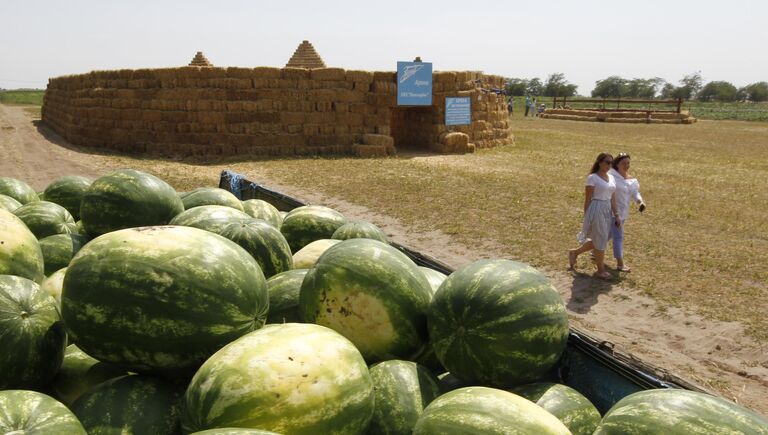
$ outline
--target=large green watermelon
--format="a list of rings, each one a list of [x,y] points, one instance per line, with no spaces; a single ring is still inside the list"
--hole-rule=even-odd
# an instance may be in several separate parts
[[[44,276],[44,260],[38,241],[34,235],[20,219],[6,210],[0,209],[0,275],[15,275],[30,279],[37,282],[41,282]]]
[[[194,228],[168,226],[128,229],[109,233],[91,241],[72,259],[64,280],[62,296],[62,315],[73,340],[85,352],[102,361],[112,363],[130,371],[181,376],[192,373],[207,358],[225,344],[263,325],[268,310],[268,298],[265,279],[255,260],[238,245],[220,236]]]
[[[87,431],[89,435],[110,435],[114,434],[137,435],[149,434],[158,435],[169,435],[178,434],[180,427],[180,411],[181,399],[184,391],[183,387],[155,377],[143,375],[127,375],[104,382],[83,393],[75,402],[71,408]]]
[[[337,229],[330,238],[340,240],[346,240],[356,238],[366,238],[388,243],[388,239],[385,233],[377,226],[371,223],[360,220],[348,222]]]
[[[122,169],[103,176],[94,181],[82,197],[80,216],[87,234],[94,237],[120,229],[168,224],[172,218],[184,210],[182,202],[173,188],[162,180],[150,174],[130,169]]]
[[[34,189],[24,182],[20,180],[8,177],[0,177],[0,194],[6,195],[14,199],[23,205],[31,202],[38,201],[39,199]]]
[[[217,205],[231,207],[240,211],[244,211],[240,200],[231,193],[223,189],[214,187],[201,187],[185,194],[182,199],[185,210],[200,206],[211,205]]]
[[[238,427],[255,428],[288,434],[361,434],[365,432],[374,410],[374,396],[371,378],[361,354],[347,339],[330,329],[311,324],[286,323],[270,325],[242,337],[226,346],[207,360],[194,376],[186,391],[182,417],[183,431],[190,432],[219,427]]]
[[[721,398],[702,393],[678,389],[657,389],[637,392],[621,399],[606,413],[594,435],[632,434],[637,435],[655,434],[674,435],[701,434],[768,434],[768,419],[740,406]]]
[[[79,176],[65,176],[55,180],[47,186],[43,194],[45,201],[49,201],[60,205],[68,211],[76,221],[79,220],[80,212],[80,207],[83,196],[92,183],[92,180]]]
[[[543,382],[523,385],[513,388],[512,392],[537,404],[555,416],[575,435],[592,435],[600,422],[601,416],[599,412],[589,400],[577,391],[565,385]]]
[[[346,223],[346,219],[341,214],[334,210],[323,206],[302,206],[293,210],[286,215],[280,228],[281,231],[290,245],[292,252],[296,253],[302,248],[313,241],[323,239],[330,239],[336,230]]]
[[[409,359],[418,354],[427,343],[426,316],[431,291],[424,275],[408,257],[390,245],[370,239],[349,239],[329,248],[307,274],[303,282],[300,295],[300,313],[304,321],[315,323],[334,329],[349,339],[356,345],[368,362],[375,362],[395,358]]]
[[[507,387],[541,379],[556,365],[565,349],[568,333],[568,319],[564,303],[548,279],[535,269],[525,264],[507,260],[480,260],[453,272],[435,293],[428,313],[429,335],[438,358],[452,374],[465,381],[493,386]]]
[[[300,268],[307,269],[313,267],[321,255],[329,248],[341,242],[341,240],[327,239],[320,239],[310,243],[298,251],[294,253],[293,258],[294,268]]]
[[[47,395],[33,391],[19,390],[0,391],[0,433],[11,435],[33,434],[48,435],[88,435],[76,417],[67,407]]]
[[[204,206],[200,206],[184,211],[171,220],[170,224],[175,225],[192,227],[216,233],[218,234],[223,228],[231,223],[240,221],[244,219],[251,219],[250,216],[242,211],[229,207],[217,205],[208,205]]]
[[[242,201],[243,210],[252,217],[263,220],[279,229],[281,226],[283,218],[279,211],[272,205],[266,201],[255,199]]]
[[[0,209],[3,209],[7,211],[12,212],[23,205],[18,201],[11,197],[6,195],[0,194]]]
[[[20,207],[13,212],[16,216],[20,218],[35,236],[40,239],[57,234],[68,234],[77,232],[76,224],[72,217],[66,209],[59,205],[48,201],[36,201],[24,205]]]
[[[219,428],[215,429],[211,429],[192,433],[191,435],[281,435],[274,432],[257,429],[233,428]]]
[[[63,284],[63,282],[66,272],[67,267],[60,269],[44,279],[40,286],[43,291],[47,294],[54,298],[58,306],[60,307],[61,301],[61,295]]]
[[[216,233],[238,244],[253,256],[261,268],[266,278],[291,269],[293,265],[293,259],[289,245],[279,230],[266,222],[255,218],[249,218],[227,224]]]
[[[72,343],[66,349],[60,370],[51,384],[51,390],[55,397],[67,406],[71,406],[84,392],[101,383],[113,378],[124,376],[126,372],[109,364],[100,362],[85,353]]]
[[[267,285],[269,296],[269,311],[267,319],[267,323],[280,323],[301,322],[301,318],[298,311],[300,290],[304,278],[308,270],[306,269],[295,269],[289,271],[283,272],[273,276],[267,280]]]
[[[413,362],[398,360],[391,360],[376,364],[369,369],[373,381],[375,396],[375,408],[374,415],[367,433],[371,435],[378,434],[410,434],[423,411],[426,406],[439,396],[438,380],[428,369]]]
[[[86,238],[78,234],[57,234],[40,239],[39,243],[44,259],[44,271],[46,275],[50,275],[60,269],[67,267],[72,258],[87,242]]]
[[[413,435],[454,434],[493,435],[521,434],[542,435],[556,434],[561,435],[570,435],[570,431],[554,416],[534,403],[512,393],[496,389],[483,387],[465,387],[444,394],[436,399],[424,410],[413,431]]]
[[[429,283],[433,294],[434,294],[443,282],[447,279],[447,275],[430,268],[419,266],[419,269],[423,272]]]
[[[0,389],[15,388],[31,388],[43,386],[53,378],[61,365],[67,338],[55,300],[40,289],[36,283],[25,278],[7,275],[0,275]]]

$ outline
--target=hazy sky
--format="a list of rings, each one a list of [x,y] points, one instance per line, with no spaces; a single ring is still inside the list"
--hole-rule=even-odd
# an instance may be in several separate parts
[[[613,74],[628,77],[661,77],[676,83],[685,74],[700,70],[705,80],[728,80],[739,86],[768,79],[768,1],[651,0],[573,1],[395,1],[337,1],[153,0],[112,1],[104,0],[0,0],[0,88],[44,87],[48,77],[106,69],[185,66],[199,49],[217,66],[283,66],[301,41],[309,38],[328,66],[373,70],[395,70],[396,61],[419,57],[433,62],[435,70],[478,70],[510,77],[544,77],[553,72],[562,72],[587,95],[597,80]]]

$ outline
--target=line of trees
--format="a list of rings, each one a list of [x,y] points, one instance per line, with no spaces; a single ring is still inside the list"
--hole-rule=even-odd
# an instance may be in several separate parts
[[[506,90],[507,95],[518,96],[528,95],[554,97],[554,96],[569,97],[576,95],[577,85],[568,83],[563,73],[553,73],[543,82],[538,77],[530,79],[516,78],[507,79]]]

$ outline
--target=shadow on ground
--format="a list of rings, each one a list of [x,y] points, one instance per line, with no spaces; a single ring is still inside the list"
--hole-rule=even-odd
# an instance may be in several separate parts
[[[571,295],[566,305],[570,311],[580,314],[587,314],[597,302],[600,295],[609,293],[613,286],[618,283],[618,272],[607,269],[612,275],[612,280],[605,280],[594,277],[590,274],[578,272],[574,272],[574,277],[571,289]]]

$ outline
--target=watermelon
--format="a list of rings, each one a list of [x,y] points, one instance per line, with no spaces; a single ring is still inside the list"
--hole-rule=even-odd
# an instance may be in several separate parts
[[[575,435],[592,435],[601,420],[601,415],[594,405],[585,397],[577,391],[565,385],[553,383],[542,382],[518,386],[510,391],[537,404],[555,416]]]
[[[20,219],[6,210],[0,209],[0,275],[15,275],[33,280],[40,283],[44,276],[44,260],[38,241],[34,235]]]
[[[57,204],[46,201],[36,201],[24,205],[12,212],[19,217],[38,239],[41,239],[51,235],[77,233],[76,225],[72,217],[66,209]]]
[[[85,352],[101,361],[112,363],[129,371],[180,376],[191,374],[207,358],[225,344],[263,325],[268,307],[266,282],[258,265],[248,253],[233,242],[212,233],[193,228],[167,226],[129,229],[108,233],[93,240],[80,250],[71,261],[64,279],[61,305],[63,318],[73,341]]]
[[[218,234],[238,244],[253,256],[259,265],[266,278],[291,269],[293,265],[293,259],[289,245],[279,230],[266,222],[256,218],[247,218],[229,224],[217,231]]]
[[[52,379],[61,365],[67,338],[55,300],[40,289],[36,283],[25,278],[7,275],[0,275],[0,350],[0,389],[17,388],[33,388],[43,386]]]
[[[171,435],[179,432],[180,424],[180,406],[184,388],[161,379],[144,375],[128,375],[109,380],[98,385],[83,393],[70,407],[90,435],[111,434],[141,434]]]
[[[412,360],[430,369],[435,373],[440,373],[445,372],[445,369],[437,357],[431,345],[431,343],[427,343],[419,354],[414,358]]]
[[[435,294],[428,313],[429,335],[438,358],[451,373],[464,381],[492,386],[507,387],[540,380],[556,365],[565,349],[569,330],[566,308],[557,291],[545,276],[529,265],[507,260],[480,260],[453,272],[444,282]]]
[[[375,406],[374,415],[368,430],[367,434],[410,434],[423,410],[430,403],[439,395],[438,380],[428,369],[413,362],[397,360],[391,360],[379,363],[371,367],[369,371],[373,382],[375,395]]]
[[[71,344],[66,348],[62,365],[51,385],[51,389],[56,398],[66,405],[71,406],[84,392],[101,383],[114,378],[124,376],[126,372],[108,364],[100,362],[86,354],[75,345]]]
[[[55,180],[47,186],[41,198],[45,197],[45,201],[49,201],[57,204],[63,207],[72,215],[73,219],[78,220],[80,213],[80,207],[83,196],[92,183],[90,179],[78,176],[65,176]]]
[[[171,220],[170,224],[175,225],[192,227],[216,233],[218,234],[226,225],[246,219],[251,219],[251,217],[245,213],[230,207],[214,205],[196,207],[181,213]]]
[[[291,248],[292,252],[296,253],[302,248],[312,242],[321,239],[330,239],[336,230],[347,222],[341,214],[334,210],[323,206],[302,206],[293,210],[286,215],[280,228]]]
[[[497,389],[482,387],[465,387],[444,394],[436,399],[424,410],[413,431],[414,435],[448,434],[505,435],[510,433],[539,435],[556,434],[569,435],[570,431],[554,416],[534,403],[512,393]]]
[[[0,194],[0,209],[3,209],[7,211],[12,212],[18,208],[22,205],[19,201],[11,197],[6,195]]]
[[[87,233],[93,237],[121,229],[145,226],[165,225],[174,217],[183,211],[183,204],[173,188],[162,180],[150,174],[130,169],[122,169],[96,179],[84,194],[81,202],[80,217]]]
[[[410,259],[397,249],[387,244],[369,239],[349,239],[329,248],[307,274],[301,288],[299,310],[304,321],[320,324],[335,330],[352,341],[370,363],[390,359],[409,359],[418,354],[427,343],[426,316],[431,291],[424,275]]]
[[[191,435],[281,435],[274,432],[257,429],[233,428],[216,428],[192,433]]]
[[[304,278],[308,270],[306,269],[293,269],[295,270],[286,271],[273,276],[267,280],[267,287],[269,295],[269,311],[267,319],[267,323],[278,323],[301,322],[298,310],[300,289]]]
[[[419,266],[419,269],[423,272],[429,283],[433,294],[434,294],[447,277],[447,275],[430,268]]]
[[[302,268],[307,269],[313,267],[317,261],[318,258],[329,248],[341,242],[340,240],[326,239],[321,239],[310,243],[301,249],[293,255],[294,268]]]
[[[604,416],[594,435],[626,434],[630,433],[639,435],[652,434],[677,435],[692,434],[768,434],[768,419],[725,399],[698,392],[678,389],[657,389],[642,391],[626,396],[615,404]]]
[[[275,227],[279,229],[282,223],[283,218],[279,211],[272,205],[265,201],[256,199],[251,199],[242,202],[243,210],[252,217],[263,220]]]
[[[23,205],[31,202],[38,201],[39,199],[35,190],[23,181],[8,177],[0,177],[0,194],[8,196],[14,199]]]
[[[361,434],[365,432],[374,411],[374,393],[370,374],[360,353],[347,339],[330,329],[314,324],[287,323],[270,325],[246,335],[224,347],[207,360],[194,376],[186,391],[182,416],[182,427],[185,433],[220,427],[240,427],[255,428],[289,434]]]
[[[73,413],[64,405],[44,394],[32,391],[19,390],[0,391],[0,433],[11,435],[22,434],[38,434],[87,435],[86,431]]]
[[[388,243],[388,239],[385,233],[380,228],[373,224],[365,221],[357,220],[359,221],[354,221],[348,222],[337,229],[330,238],[340,240],[346,240],[356,238],[366,238]]]
[[[45,293],[54,298],[58,306],[60,307],[61,301],[61,295],[63,283],[67,268],[65,267],[60,269],[44,279],[40,287]]]
[[[229,207],[242,211],[244,210],[240,200],[231,193],[223,189],[214,187],[201,187],[185,194],[182,198],[185,211],[195,207],[209,205],[217,205]]]
[[[78,234],[56,234],[39,240],[39,244],[44,258],[44,271],[46,275],[50,275],[58,270],[67,266],[72,258],[87,242],[86,238]]]

